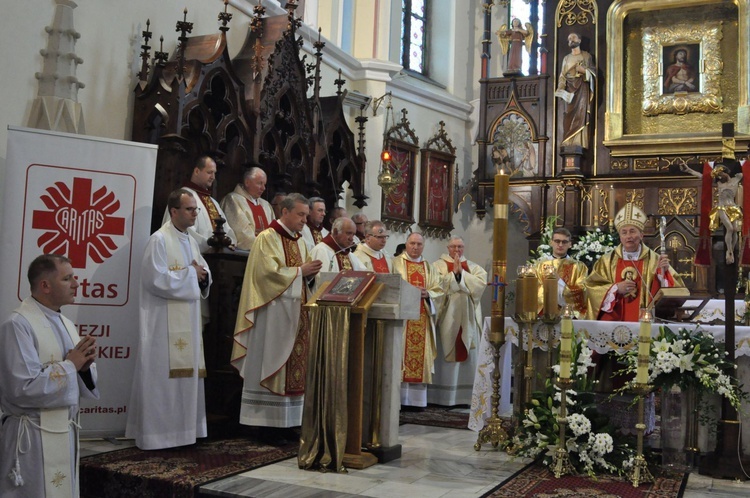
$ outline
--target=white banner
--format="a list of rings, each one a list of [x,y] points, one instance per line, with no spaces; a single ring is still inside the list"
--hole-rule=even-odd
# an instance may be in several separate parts
[[[97,365],[101,400],[83,400],[81,420],[84,436],[119,436],[124,434],[131,383],[138,341],[139,275],[143,252],[150,233],[150,222],[157,146],[31,129],[9,127],[2,218],[1,261],[12,262],[0,292],[0,320],[6,320],[22,299],[30,294],[26,272],[31,261],[42,253],[55,253],[70,257],[78,283],[76,304],[63,307],[63,313],[76,323],[80,336],[90,335],[96,338],[98,346]]]

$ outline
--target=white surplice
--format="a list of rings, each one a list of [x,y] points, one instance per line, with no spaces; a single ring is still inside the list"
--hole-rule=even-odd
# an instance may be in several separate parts
[[[267,224],[265,228],[267,228],[271,221],[275,219],[272,207],[269,202],[261,198],[253,198],[241,185],[237,185],[233,191],[228,194],[222,199],[221,206],[226,216],[227,222],[236,236],[237,244],[237,248],[250,251],[256,238],[256,225],[252,210],[248,204],[248,202],[261,206],[265,215]]]
[[[99,393],[96,388],[88,389],[71,361],[62,361],[52,365],[43,365],[39,358],[39,346],[37,337],[27,319],[19,314],[13,313],[10,319],[0,326],[0,405],[3,421],[0,431],[0,496],[7,498],[45,497],[45,483],[43,463],[41,431],[36,427],[40,422],[40,409],[68,407],[70,421],[76,421],[78,413],[80,397],[99,399]],[[61,314],[37,303],[34,299],[29,297],[47,319],[56,338],[63,358],[74,345],[60,318]],[[77,476],[77,457],[75,451],[78,434],[77,428],[71,424],[69,435],[71,443],[71,476]],[[24,483],[21,487],[14,486],[8,476],[15,463],[18,456],[20,473]],[[22,434],[21,445],[22,452],[17,452],[19,429],[23,415],[29,418],[24,424],[26,431]],[[97,379],[96,365],[92,364],[89,370],[94,387]],[[73,488],[73,496],[77,496],[78,483],[75,477],[69,481]]]
[[[207,243],[208,239],[212,236],[214,231],[209,212],[203,204],[197,192],[189,187],[183,186],[181,188],[191,193],[195,199],[200,209],[194,225],[188,229],[189,234],[197,241],[201,253],[207,252],[210,248]],[[227,222],[223,227],[224,232],[231,239],[233,244],[236,244],[237,238],[231,226]],[[215,206],[220,216],[226,220],[228,218],[217,201],[211,197],[211,201]],[[172,220],[167,206],[162,222],[164,224]]]
[[[366,243],[359,244],[354,252],[354,256],[361,261],[367,270],[368,271],[375,271],[373,265],[372,259],[380,259],[385,258],[388,266],[388,272],[392,272],[392,260],[388,254],[386,254],[384,250],[377,251],[368,246]]]
[[[323,242],[321,242],[314,247],[310,254],[311,259],[319,260],[322,264],[321,272],[339,272],[343,270],[340,266],[335,252],[330,246]],[[349,260],[353,270],[362,271],[367,271],[366,268],[358,258],[354,256],[354,252],[350,251],[346,256]],[[320,282],[318,273],[315,278],[315,285],[316,289]]]
[[[480,299],[487,286],[487,273],[482,267],[462,257],[461,261],[467,263],[469,271],[462,271],[459,282],[448,269],[448,263],[454,260],[444,253],[433,265],[443,278],[450,273],[452,278],[443,281],[450,282],[438,313],[437,325],[438,337],[438,353],[435,363],[435,372],[432,383],[427,387],[427,399],[429,403],[447,406],[470,404],[477,360],[477,348],[480,336],[482,320]],[[455,345],[460,329],[462,342],[468,353],[468,358],[460,363],[455,361]]]
[[[208,296],[208,288],[200,289],[195,269],[190,264],[194,260],[208,270],[208,265],[192,243],[188,235],[178,231],[169,221],[169,228],[178,239],[183,255],[182,261],[177,262],[182,268],[176,270],[174,261],[168,261],[164,236],[159,230],[151,235],[145,251],[141,271],[141,288],[139,322],[139,346],[128,413],[126,436],[136,440],[136,445],[142,449],[157,449],[194,444],[199,437],[206,437],[206,422],[203,378],[198,378],[198,365],[203,354],[202,343],[201,299]],[[168,327],[168,300],[177,300],[189,302],[195,370],[192,377],[178,378],[169,378]]]

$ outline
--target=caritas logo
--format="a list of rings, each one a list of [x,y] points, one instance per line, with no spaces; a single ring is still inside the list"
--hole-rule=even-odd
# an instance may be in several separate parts
[[[62,254],[70,259],[80,286],[77,290],[76,304],[117,306],[127,304],[129,292],[131,256],[131,243],[135,205],[136,180],[132,175],[116,172],[96,171],[48,165],[34,164],[28,167],[25,197],[24,222],[21,252],[21,268],[27,268],[31,260],[43,253]],[[22,283],[19,287],[19,296],[28,284],[21,279]]]
[[[111,256],[118,247],[112,236],[125,234],[125,218],[114,216],[121,204],[114,195],[105,185],[92,192],[92,180],[88,178],[73,178],[72,187],[62,182],[57,182],[47,189],[41,200],[48,210],[34,210],[33,215],[32,228],[45,231],[38,239],[38,244],[43,253],[66,254],[71,260],[74,269],[85,268],[88,257],[95,263],[101,263]]]

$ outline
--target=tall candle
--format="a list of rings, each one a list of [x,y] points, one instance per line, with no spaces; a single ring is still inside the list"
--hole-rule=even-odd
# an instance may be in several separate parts
[[[636,384],[647,384],[648,380],[648,369],[650,356],[651,340],[651,318],[649,313],[642,310],[638,342],[638,353],[636,375]]]
[[[609,210],[609,224],[610,228],[614,226],[614,219],[616,214],[615,211],[615,192],[614,185],[610,185],[609,197],[608,202],[609,200],[608,212]]]
[[[572,344],[572,314],[567,307],[561,319],[561,335],[559,361],[560,363],[560,372],[559,377],[562,379],[569,379],[571,372]]]
[[[543,288],[544,304],[543,311],[544,315],[551,317],[556,317],[558,314],[558,280],[557,275],[554,273],[550,275],[545,275],[543,282]]]
[[[517,279],[516,284],[516,314],[529,319],[537,314],[538,310],[538,280],[534,274],[522,269],[520,274]]]
[[[509,176],[500,171],[494,178],[494,211],[492,280],[490,284],[494,288],[491,310],[491,320],[490,339],[492,343],[500,345],[504,340],[505,294],[505,290],[507,259],[507,232],[509,188]]]

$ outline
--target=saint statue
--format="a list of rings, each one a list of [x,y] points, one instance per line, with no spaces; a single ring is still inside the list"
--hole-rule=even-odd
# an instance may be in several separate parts
[[[534,31],[532,25],[527,22],[524,29],[519,18],[513,18],[511,22],[511,26],[509,29],[504,23],[496,33],[498,37],[501,48],[503,54],[507,54],[507,65],[503,76],[522,75],[522,51],[525,46],[527,52],[530,53],[534,35]]]
[[[568,46],[572,51],[563,58],[555,96],[564,100],[563,125],[563,135],[562,146],[579,146],[587,150],[589,144],[589,128],[591,116],[591,106],[594,98],[595,70],[591,54],[581,49],[581,37],[576,33],[571,33],[568,37]]]

